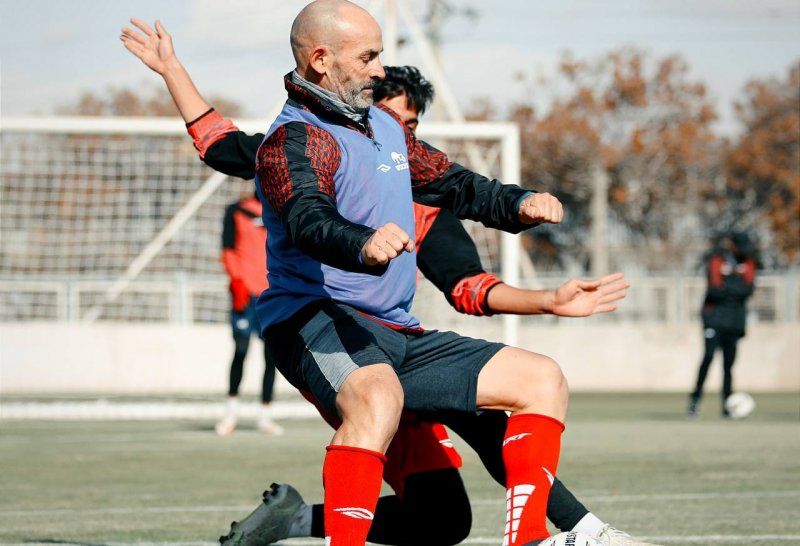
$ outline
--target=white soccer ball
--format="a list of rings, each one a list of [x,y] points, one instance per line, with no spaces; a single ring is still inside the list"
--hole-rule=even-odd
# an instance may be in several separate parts
[[[755,410],[755,401],[748,393],[739,392],[730,395],[725,401],[725,408],[733,419],[743,419],[750,415]]]
[[[601,542],[583,533],[571,531],[569,532],[564,532],[550,537],[541,542],[539,546],[604,546]]]

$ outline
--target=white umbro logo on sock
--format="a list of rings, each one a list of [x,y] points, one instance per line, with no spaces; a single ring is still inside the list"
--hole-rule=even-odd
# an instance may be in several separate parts
[[[533,434],[531,433],[522,433],[520,434],[514,435],[509,437],[504,440],[503,445],[504,446],[513,441],[516,441],[521,439],[527,436],[531,436]]]
[[[338,512],[349,517],[357,519],[364,519],[373,520],[374,516],[373,512],[363,508],[357,507],[345,507],[343,508],[339,508],[333,509],[334,512]]]

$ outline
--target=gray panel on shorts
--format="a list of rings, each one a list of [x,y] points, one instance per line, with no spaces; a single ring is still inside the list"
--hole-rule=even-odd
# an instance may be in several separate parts
[[[331,351],[322,352],[309,349],[312,356],[317,363],[318,367],[334,390],[337,394],[342,384],[349,374],[359,368],[346,351],[338,336],[328,336],[326,340],[333,346]]]

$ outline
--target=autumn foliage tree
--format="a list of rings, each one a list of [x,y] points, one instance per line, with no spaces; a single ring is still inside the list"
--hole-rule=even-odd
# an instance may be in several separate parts
[[[593,61],[577,61],[567,54],[562,60],[557,80],[546,85],[563,90],[542,118],[536,117],[533,104],[521,103],[513,110],[512,119],[521,125],[522,141],[522,177],[530,187],[555,193],[564,203],[568,214],[567,223],[558,234],[562,248],[575,256],[583,266],[588,262],[589,205],[592,193],[592,174],[598,168],[609,177],[608,196],[612,217],[624,233],[630,255],[650,270],[681,267],[686,240],[697,236],[700,196],[713,188],[719,176],[720,143],[710,127],[717,116],[704,85],[691,80],[687,63],[677,55],[656,59],[638,49],[621,49]],[[624,267],[620,254],[611,267]],[[645,249],[658,252],[638,252]]]
[[[767,258],[773,252],[775,265],[788,265],[800,261],[800,62],[791,67],[784,79],[753,80],[745,86],[743,99],[736,103],[736,112],[745,129],[741,137],[731,147],[725,161],[727,184],[724,197],[730,216],[748,218],[754,229],[766,222],[772,245],[766,251]]]

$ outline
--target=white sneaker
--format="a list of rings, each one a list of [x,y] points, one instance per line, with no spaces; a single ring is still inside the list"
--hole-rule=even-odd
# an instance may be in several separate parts
[[[605,546],[658,546],[653,544],[641,541],[632,537],[627,533],[615,528],[608,524],[605,524],[593,537]]]
[[[237,419],[236,415],[232,414],[228,414],[215,425],[215,430],[218,435],[222,436],[226,436],[231,434],[235,431],[237,424]]]
[[[262,416],[258,418],[257,426],[258,430],[267,434],[276,435],[281,435],[285,432],[283,427],[278,424],[268,417]]]

